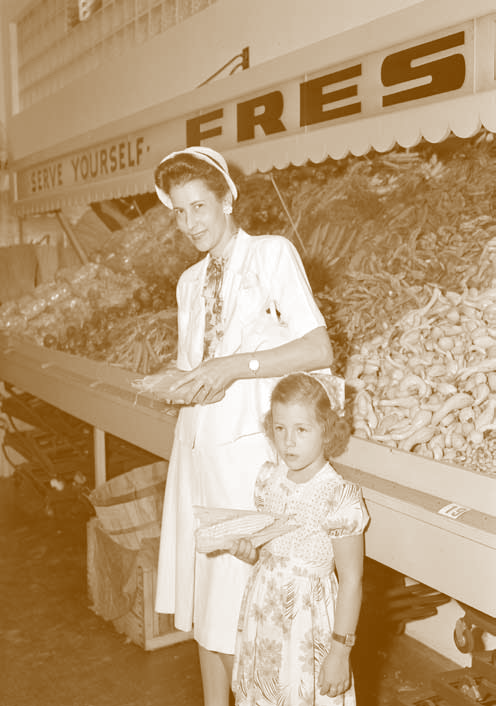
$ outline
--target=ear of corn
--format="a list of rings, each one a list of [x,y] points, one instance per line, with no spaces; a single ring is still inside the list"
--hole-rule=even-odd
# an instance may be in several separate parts
[[[246,510],[235,510],[220,508],[214,508],[194,507],[195,516],[199,522],[199,526],[196,531],[196,550],[202,553],[210,553],[216,551],[228,550],[237,539],[250,538],[256,548],[271,539],[294,529],[295,525],[287,516],[277,517],[273,515],[256,511]]]
[[[252,535],[251,535],[250,539],[254,547],[257,548],[265,544],[271,540],[281,536],[296,529],[297,525],[289,520],[285,519],[276,519],[274,523],[259,531]]]

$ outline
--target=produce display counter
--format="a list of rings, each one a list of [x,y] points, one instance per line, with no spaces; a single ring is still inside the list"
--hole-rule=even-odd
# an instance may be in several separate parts
[[[484,613],[496,618],[496,477],[466,470],[460,467],[427,459],[411,453],[395,450],[380,444],[353,438],[347,451],[335,465],[344,476],[361,484],[372,520],[366,534],[366,552],[369,557]],[[92,425],[95,430],[96,483],[105,481],[104,434],[110,433],[164,458],[169,459],[177,410],[136,391],[132,385],[135,374],[118,367],[43,348],[6,336],[0,336],[0,379],[53,405]]]
[[[496,618],[496,477],[477,473],[446,463],[427,459],[418,455],[390,448],[380,444],[353,438],[347,450],[334,465],[343,476],[361,484],[371,519],[365,538],[367,556],[484,613]]]
[[[93,426],[95,446],[95,480],[97,485],[105,481],[105,457],[104,434],[109,433],[168,460],[172,443],[177,412],[177,407],[167,406],[135,390],[132,385],[135,374],[123,368],[48,349],[0,334],[0,379],[53,405]]]

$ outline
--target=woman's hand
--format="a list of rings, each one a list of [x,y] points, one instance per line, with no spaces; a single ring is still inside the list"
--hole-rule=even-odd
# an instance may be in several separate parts
[[[220,401],[225,395],[226,390],[234,380],[230,371],[229,357],[210,359],[201,363],[198,367],[191,371],[186,371],[179,375],[169,390],[171,399],[174,403],[187,405],[200,404],[205,405]]]
[[[324,660],[321,667],[318,680],[318,685],[320,689],[320,694],[332,697],[342,694],[350,688],[351,684],[350,649],[333,641],[331,650]]]
[[[252,542],[248,539],[239,539],[234,542],[229,551],[237,558],[250,564],[255,564],[258,559],[258,549],[253,546]]]

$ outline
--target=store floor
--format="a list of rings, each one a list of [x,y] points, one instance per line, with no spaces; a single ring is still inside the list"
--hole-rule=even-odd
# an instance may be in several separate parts
[[[56,512],[54,517],[21,512],[12,479],[0,479],[0,706],[202,706],[202,692],[196,643],[189,641],[148,652],[130,642],[90,610],[86,578],[86,512]],[[355,670],[359,706],[397,706],[406,695],[412,695],[429,686],[432,675],[457,666],[407,636],[382,631],[376,624],[373,629],[362,629],[359,646],[355,649]]]

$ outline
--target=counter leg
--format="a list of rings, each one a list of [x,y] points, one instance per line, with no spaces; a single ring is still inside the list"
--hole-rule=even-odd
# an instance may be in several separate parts
[[[102,430],[94,427],[93,431],[94,433],[94,456],[95,478],[95,488],[106,482],[106,461],[105,438],[105,432]]]

